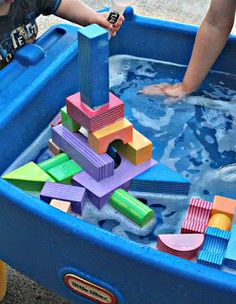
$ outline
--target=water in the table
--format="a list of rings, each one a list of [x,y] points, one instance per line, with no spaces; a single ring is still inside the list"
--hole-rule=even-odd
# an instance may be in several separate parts
[[[219,73],[210,73],[202,92],[196,96],[192,96],[176,103],[171,103],[163,97],[144,97],[138,93],[143,87],[150,84],[164,82],[173,83],[181,81],[186,67],[127,56],[118,55],[110,58],[110,76],[112,92],[125,102],[125,115],[133,123],[136,128],[154,143],[153,157],[162,162],[179,173],[191,180],[190,197],[194,196],[211,201],[214,195],[223,195],[236,198],[236,81],[236,76]],[[140,228],[119,214],[107,205],[99,212],[89,203],[84,211],[83,219],[91,223],[140,243],[155,246],[157,233],[177,233],[187,210],[189,198],[185,197],[133,193],[142,198],[156,211],[156,220],[143,229]],[[40,161],[47,157],[47,151],[35,159]]]

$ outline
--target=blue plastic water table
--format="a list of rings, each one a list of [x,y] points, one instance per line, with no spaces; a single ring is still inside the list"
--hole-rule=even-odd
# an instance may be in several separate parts
[[[75,303],[161,304],[204,303],[231,304],[236,297],[236,276],[177,258],[140,245],[103,230],[57,210],[0,179],[0,259],[42,285]],[[0,72],[0,136],[1,140],[0,151],[0,174],[32,143],[47,126],[63,105],[66,97],[78,91],[77,76],[77,28],[69,25],[61,25],[52,28],[32,45],[27,45],[18,51],[13,62]],[[130,9],[126,13],[126,21],[116,38],[111,40],[111,55],[123,54],[183,64],[188,63],[197,29],[191,26],[138,16]],[[224,51],[214,67],[215,70],[236,75],[236,37],[231,37]]]

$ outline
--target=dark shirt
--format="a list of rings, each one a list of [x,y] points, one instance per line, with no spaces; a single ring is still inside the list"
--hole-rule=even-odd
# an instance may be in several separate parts
[[[53,14],[58,8],[62,0],[16,0],[11,6],[8,15],[4,16],[0,16],[0,68],[5,65],[12,60],[15,50],[25,44],[30,43],[34,41],[37,35],[38,31],[36,22],[36,18],[41,14],[46,15]]]

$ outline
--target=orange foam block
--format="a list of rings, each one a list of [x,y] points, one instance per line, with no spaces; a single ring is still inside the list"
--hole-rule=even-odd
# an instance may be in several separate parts
[[[67,201],[60,200],[54,199],[52,199],[50,203],[50,207],[51,206],[60,210],[66,213],[69,213],[71,210],[71,203]]]
[[[231,230],[231,226],[232,222],[229,216],[226,215],[221,213],[217,213],[212,215],[208,223],[208,226],[216,228],[227,231],[229,231]]]
[[[214,199],[212,208],[211,212],[211,216],[212,215],[219,213],[222,213],[230,217],[231,221],[233,218],[236,206],[236,200],[224,197],[219,196],[215,196]]]
[[[53,139],[49,139],[48,144],[49,151],[54,155],[58,155],[63,151],[51,140]]]
[[[101,154],[106,153],[106,152],[108,148],[109,144],[116,140],[122,140],[123,144],[127,144],[127,143],[132,141],[133,137],[133,127],[131,123],[126,119],[124,118],[110,125],[92,133],[89,133],[88,138],[88,142],[90,146],[93,150],[99,154]]]
[[[137,130],[133,129],[133,140],[130,142],[124,145],[119,142],[115,142],[113,145],[117,150],[119,154],[120,154],[126,158],[131,162],[136,165],[140,164],[149,160],[152,159],[152,142],[140,133]]]

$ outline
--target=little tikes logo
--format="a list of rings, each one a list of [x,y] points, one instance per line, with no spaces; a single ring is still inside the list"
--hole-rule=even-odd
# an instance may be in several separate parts
[[[64,281],[68,288],[80,295],[90,299],[99,304],[117,304],[117,301],[113,294],[112,295],[109,291],[94,284],[75,275],[71,274],[66,274],[64,277]]]

